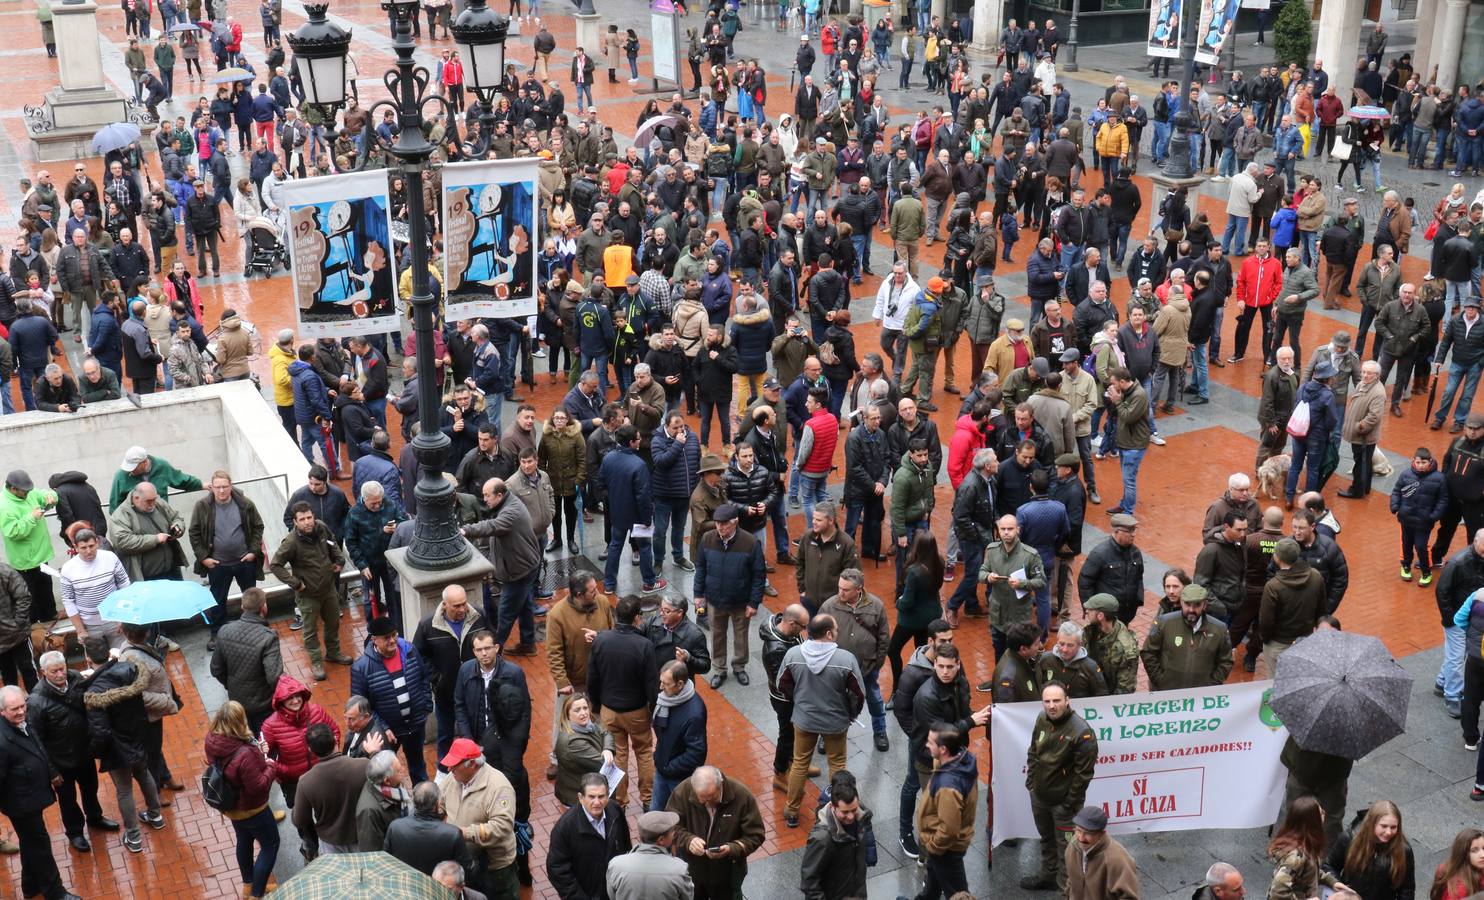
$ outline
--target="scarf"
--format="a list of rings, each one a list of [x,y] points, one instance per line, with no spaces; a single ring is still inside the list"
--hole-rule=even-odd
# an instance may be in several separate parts
[[[662,721],[667,722],[670,710],[686,703],[695,696],[695,689],[693,681],[687,679],[679,692],[674,697],[661,690],[657,697],[657,705],[654,717],[657,722]]]

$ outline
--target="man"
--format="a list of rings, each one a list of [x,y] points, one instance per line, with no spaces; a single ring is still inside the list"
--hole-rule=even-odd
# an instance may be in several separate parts
[[[791,648],[800,644],[805,634],[809,621],[808,611],[801,604],[790,604],[781,612],[760,622],[758,634],[763,646],[761,654],[768,681],[769,699],[777,718],[779,732],[775,744],[773,788],[781,792],[787,791],[787,773],[793,757],[794,731],[792,720],[794,705],[792,697],[783,694],[778,684],[784,658]],[[811,765],[809,772],[810,777],[820,774],[818,768]]]
[[[1272,313],[1281,288],[1283,262],[1271,257],[1271,243],[1265,239],[1255,241],[1254,254],[1243,260],[1236,281],[1237,312],[1239,316],[1235,338],[1234,354],[1226,359],[1227,364],[1244,359],[1253,319],[1261,313],[1261,329],[1260,342],[1264,361],[1272,359],[1276,342],[1272,333]],[[1252,212],[1260,228],[1267,223],[1266,209],[1260,216],[1255,205]]]
[[[58,494],[54,491],[36,489],[30,475],[25,470],[17,469],[6,475],[4,490],[0,497],[0,522],[6,559],[24,584],[24,589],[16,591],[13,602],[19,614],[17,618],[23,625],[55,617],[55,604],[51,578],[40,568],[51,561],[54,553],[45,520],[45,513],[58,505]],[[33,685],[35,676],[28,655],[22,664],[23,670],[30,672]],[[121,555],[126,551],[118,548]]]
[[[659,689],[658,666],[653,646],[641,629],[639,597],[627,595],[620,598],[614,614],[614,628],[598,633],[593,639],[588,664],[588,693],[593,709],[599,712],[604,727],[615,739],[615,765],[627,772],[630,747],[638,758],[640,801],[646,804],[651,800],[654,774],[652,716]],[[623,805],[628,794],[629,778],[615,791],[615,800]]]
[[[597,471],[598,484],[607,497],[606,517],[610,523],[611,529],[602,584],[606,593],[614,593],[617,588],[617,576],[623,545],[635,525],[649,526],[653,518],[653,503],[650,491],[650,469],[638,453],[639,441],[638,432],[632,424],[618,426],[614,433],[615,449],[603,456]],[[650,538],[635,538],[644,593],[660,593],[668,584],[667,580],[656,577]]]
[[[1400,286],[1398,298],[1385,304],[1376,318],[1375,327],[1380,348],[1379,361],[1381,367],[1380,380],[1384,384],[1394,365],[1399,369],[1393,386],[1390,406],[1391,414],[1399,418],[1403,416],[1400,404],[1404,393],[1411,383],[1422,339],[1431,332],[1431,319],[1423,304],[1418,302],[1417,287],[1408,281]]]
[[[63,292],[64,303],[70,302],[73,312],[73,319],[78,337],[94,346],[90,340],[91,328],[90,313],[98,304],[99,296],[114,278],[107,256],[87,242],[87,232],[78,227],[70,232],[70,242],[63,247],[57,263],[56,279]],[[23,277],[14,279],[18,287],[27,283]],[[45,274],[43,261],[41,272]],[[12,270],[12,278],[17,274]]]
[[[1256,468],[1260,469],[1267,459],[1285,452],[1287,441],[1286,425],[1295,405],[1298,385],[1298,374],[1293,366],[1295,357],[1292,347],[1279,347],[1274,353],[1275,363],[1263,377],[1262,394],[1258,410],[1258,422],[1261,432],[1257,451]]]
[[[275,552],[269,568],[275,577],[294,591],[296,608],[303,623],[302,638],[311,662],[311,671],[317,681],[326,679],[322,661],[326,658],[338,664],[350,664],[350,658],[341,652],[339,633],[339,602],[336,588],[344,560],[339,544],[327,525],[317,519],[308,502],[300,501],[292,505],[293,529],[286,535]],[[320,626],[325,629],[323,640],[326,654],[321,654]]]
[[[184,216],[185,227],[189,231],[200,251],[200,274],[202,278],[207,277],[205,261],[209,252],[211,259],[212,277],[220,278],[220,258],[218,245],[221,229],[219,198],[207,195],[205,182],[198,178],[193,183],[194,193],[186,202]]]
[[[874,747],[882,753],[890,748],[886,730],[886,712],[879,684],[880,670],[886,659],[889,632],[885,607],[879,598],[865,590],[865,575],[859,568],[851,567],[841,571],[837,580],[837,592],[820,606],[819,614],[831,616],[837,623],[837,645],[854,656],[863,674],[867,705],[870,710]]]
[[[982,447],[972,454],[972,467],[964,476],[954,493],[951,529],[957,538],[965,574],[947,604],[949,621],[956,621],[959,609],[966,608],[971,618],[982,614],[977,595],[977,577],[986,549],[996,539],[995,512],[996,473],[998,469],[998,460],[993,449]]]
[[[460,829],[482,875],[480,889],[496,898],[515,898],[519,893],[515,861],[517,850],[514,812],[515,798],[512,787],[504,775],[486,763],[478,745],[466,738],[458,738],[453,743],[448,754],[441,758],[441,764],[447,768],[450,777],[442,780],[440,786],[447,821]]]
[[[357,840],[356,851],[365,853],[378,852],[385,846],[387,831],[391,823],[402,817],[410,799],[405,786],[406,774],[393,750],[381,750],[365,763],[365,778],[356,802],[355,816]]]
[[[517,457],[506,448],[502,451],[500,437],[496,428],[486,420],[477,425],[476,445],[463,454],[454,471],[458,491],[476,496],[482,495],[483,486],[490,478],[511,479],[517,468]],[[456,403],[469,393],[455,388]]]
[[[1085,605],[1095,593],[1111,594],[1119,603],[1118,619],[1125,624],[1130,624],[1143,603],[1143,585],[1144,559],[1141,551],[1136,545],[1138,521],[1130,515],[1117,515],[1111,521],[1112,535],[1089,553],[1079,574],[1078,583],[1079,595]]]
[[[1434,541],[1432,559],[1446,559],[1449,545],[1460,521],[1464,523],[1466,539],[1471,542],[1484,523],[1484,467],[1478,464],[1484,460],[1484,414],[1473,413],[1466,419],[1463,434],[1454,439],[1443,457],[1442,470],[1447,481],[1449,504],[1439,524],[1439,531]]]
[[[650,447],[651,456],[650,481],[654,512],[654,543],[659,557],[663,556],[667,530],[673,560],[677,567],[686,571],[695,571],[695,564],[685,556],[683,541],[691,496],[700,480],[701,443],[699,437],[688,428],[683,415],[677,411],[669,414],[664,428],[654,433]],[[723,405],[721,415],[730,415]]]
[[[1452,350],[1452,361],[1449,365],[1446,387],[1429,427],[1439,431],[1448,415],[1461,382],[1463,390],[1458,396],[1458,404],[1449,433],[1455,434],[1462,431],[1467,413],[1471,410],[1475,392],[1484,366],[1484,328],[1479,328],[1481,303],[1479,296],[1472,295],[1463,301],[1463,314],[1444,321],[1442,338],[1433,356],[1433,374],[1435,378]]]
[[[806,897],[831,898],[866,897],[867,860],[866,833],[870,826],[871,812],[862,805],[856,786],[852,783],[842,783],[832,788],[829,804],[822,810],[808,837],[801,866],[801,887]]]
[[[546,647],[548,668],[556,687],[556,708],[560,708],[565,698],[577,691],[587,691],[589,655],[592,643],[598,633],[612,628],[614,624],[612,607],[601,599],[596,579],[591,572],[577,570],[568,579],[568,596],[553,606],[546,617]],[[554,752],[549,759],[547,778],[552,781],[556,776],[556,762]],[[553,747],[558,720],[553,716]]]
[[[490,763],[510,781],[516,797],[515,815],[517,823],[529,821],[529,781],[523,760],[529,741],[531,721],[531,699],[523,669],[503,657],[491,633],[482,628],[468,636],[475,658],[463,663],[458,671],[454,691],[454,735],[474,740],[480,745]],[[529,871],[525,856],[517,858],[518,877],[527,879]]]
[[[675,787],[704,763],[708,752],[706,728],[707,717],[706,706],[695,690],[695,686],[684,663],[677,660],[670,660],[660,666],[659,684],[660,688],[653,717],[655,778],[652,806],[664,806]]]
[[[110,517],[109,539],[132,581],[165,580],[181,580],[180,568],[185,564],[185,555],[180,545],[180,538],[185,536],[185,526],[178,512],[161,498],[153,483],[141,482],[129,494],[127,503],[117,508]],[[33,587],[33,604],[39,602]]]
[[[42,654],[40,665],[43,678],[30,697],[25,721],[29,732],[46,752],[54,777],[65,832],[71,845],[80,852],[91,852],[91,846],[83,825],[107,832],[120,831],[119,823],[104,816],[98,800],[98,774],[92,757],[86,752],[90,742],[86,711],[82,698],[85,679],[80,673],[67,667],[65,658],[58,650]]]
[[[1299,543],[1290,537],[1278,541],[1272,555],[1278,572],[1269,579],[1263,589],[1259,618],[1264,658],[1270,678],[1275,671],[1278,658],[1297,640],[1314,632],[1321,615],[1325,614],[1327,600],[1324,581],[1320,573],[1303,560]]]
[[[522,500],[511,493],[506,483],[498,478],[491,478],[483,484],[484,518],[462,529],[466,537],[482,540],[482,548],[494,568],[492,578],[498,589],[485,598],[485,621],[495,623],[494,633],[497,644],[503,645],[519,622],[519,642],[510,654],[521,656],[536,656],[534,593],[542,559],[541,546],[533,527],[531,514]]]
[[[419,622],[414,633],[413,644],[429,668],[433,684],[433,703],[437,726],[438,757],[445,755],[455,736],[455,692],[462,666],[474,658],[472,635],[488,628],[482,614],[470,605],[465,589],[460,584],[450,584],[444,587],[438,606]],[[474,734],[476,740],[483,734]]]
[[[967,890],[964,856],[972,840],[978,795],[977,760],[967,748],[968,736],[955,724],[939,721],[927,731],[925,750],[932,761],[932,772],[917,806],[916,821],[926,869],[924,886],[917,896],[920,900],[936,900],[940,896],[946,898]]]
[[[192,510],[189,537],[195,562],[194,573],[205,578],[217,606],[210,617],[208,651],[214,651],[218,633],[226,622],[228,593],[234,581],[242,592],[254,587],[264,576],[263,549],[264,524],[256,505],[234,486],[230,474],[220,469],[211,476],[209,495],[200,499]]]
[[[143,319],[147,304],[141,300],[129,304],[129,316],[121,326],[124,373],[129,377],[133,391],[140,395],[152,393],[156,390],[158,369],[164,358],[157,344],[151,337]]]
[[[739,509],[734,503],[722,503],[714,513],[715,529],[702,536],[696,555],[695,593],[698,610],[703,605],[715,617],[711,619],[711,656],[714,669],[710,682],[713,689],[718,689],[727,679],[726,663],[727,631],[729,623],[733,634],[733,651],[731,669],[739,684],[745,686],[750,682],[745,667],[748,657],[748,627],[762,600],[766,571],[761,541],[738,527]]]
[[[318,760],[299,780],[291,817],[294,825],[301,832],[317,836],[319,849],[326,854],[355,853],[359,846],[357,827],[357,807],[362,788],[366,781],[369,761],[362,758],[349,758],[336,751],[334,734],[329,725],[317,721],[306,729],[305,738],[309,751]]]
[[[1040,839],[1040,867],[1037,874],[1022,877],[1020,888],[1034,891],[1059,890],[1065,892],[1068,879],[1066,845],[1072,838],[1074,811],[1082,808],[1098,757],[1098,743],[1093,731],[1082,718],[1071,710],[1066,686],[1053,682],[1041,688],[1042,713],[1037,717],[1027,758],[1026,785],[1030,793],[1033,816]]]
[[[263,723],[273,711],[272,699],[278,680],[284,669],[278,636],[266,620],[267,596],[261,588],[251,587],[243,591],[241,599],[242,614],[240,618],[223,626],[218,634],[211,662],[211,675],[226,688],[228,699],[240,703],[246,712],[250,730],[258,734]]]
[[[859,568],[860,556],[853,537],[837,527],[837,510],[833,502],[826,501],[814,508],[809,533],[801,540],[796,568],[796,581],[800,602],[808,609],[816,610],[835,590],[840,573],[848,568]]]
[[[1333,615],[1343,600],[1349,584],[1348,562],[1337,541],[1318,526],[1319,517],[1306,508],[1295,511],[1292,518],[1293,536],[1300,546],[1301,558],[1320,574],[1325,586],[1325,601],[1321,614]]]
[[[1046,586],[1047,581],[1040,554],[1033,548],[1021,541],[1019,525],[1014,515],[1004,514],[997,521],[999,541],[987,547],[978,574],[978,581],[989,585],[986,601],[992,644],[998,658],[1004,651],[1007,630],[1018,622],[1034,623],[1043,631],[1049,622],[1050,608],[1039,608],[1034,601],[1035,593]]]
[[[151,676],[146,669],[112,656],[109,646],[101,635],[93,635],[83,642],[88,661],[96,668],[84,685],[84,706],[88,711],[90,755],[98,758],[100,771],[107,772],[113,782],[124,834],[122,844],[130,853],[142,853],[143,846],[140,822],[157,829],[164,826],[157,786],[148,764],[147,731],[148,715],[143,697]],[[138,812],[132,786],[138,781],[147,809]]]
[[[1100,668],[1109,694],[1130,694],[1136,690],[1139,664],[1139,651],[1137,639],[1127,625],[1117,618],[1119,607],[1117,599],[1107,594],[1095,594],[1083,606],[1089,617],[1084,633],[1087,654]],[[1061,642],[1059,632],[1058,649]]]
[[[1123,495],[1117,505],[1106,511],[1111,515],[1133,514],[1137,499],[1137,480],[1140,464],[1151,442],[1163,443],[1164,439],[1152,434],[1150,399],[1144,388],[1124,366],[1110,368],[1111,383],[1105,396],[1117,408],[1117,428],[1115,440],[1122,472]]]
[[[1233,665],[1230,639],[1226,626],[1207,613],[1207,594],[1197,585],[1188,585],[1181,594],[1180,609],[1158,616],[1152,623],[1140,654],[1152,690],[1174,690],[1223,684]]]
[[[610,799],[607,781],[601,773],[588,773],[582,776],[577,803],[566,810],[551,828],[548,840],[546,862],[549,883],[562,900],[585,900],[608,897],[606,886],[609,862],[631,851],[631,841],[628,823],[622,806]]]
[[[784,821],[790,827],[797,827],[806,773],[817,743],[824,743],[831,777],[845,766],[845,740],[849,726],[866,700],[864,683],[856,658],[836,643],[837,626],[833,617],[821,613],[810,620],[807,631],[808,639],[786,652],[778,682],[779,691],[793,704],[794,754],[789,776]]]
[[[8,685],[0,689],[0,772],[4,801],[0,808],[10,820],[20,843],[23,896],[41,895],[47,900],[82,900],[65,888],[52,853],[42,812],[57,799],[53,788],[63,784],[63,777],[56,773],[40,739],[27,725],[27,695],[18,685]]]
[[[687,864],[673,856],[676,840],[676,830],[681,817],[674,812],[654,810],[643,814],[636,821],[639,842],[629,853],[614,857],[608,862],[605,886],[609,900],[691,900],[695,891]]]
[[[172,684],[163,664],[163,652],[156,649],[148,626],[124,623],[121,630],[125,641],[118,658],[148,672],[149,679],[142,694],[147,715],[143,728],[144,743],[149,769],[160,790],[182,791],[185,786],[173,777],[164,756],[163,743],[163,718],[179,713],[180,707]]]
[[[711,669],[711,657],[703,630],[687,616],[688,604],[684,597],[677,597],[666,594],[661,598],[658,609],[645,626],[645,633],[655,648],[656,659],[661,666],[670,661],[679,661],[695,676],[703,675]],[[548,614],[548,647],[551,647],[551,618]]]
[[[912,357],[912,365],[899,385],[904,397],[916,394],[917,408],[929,412],[937,411],[937,406],[930,401],[937,362],[946,332],[941,307],[945,297],[952,289],[952,282],[937,276],[928,279],[927,288],[914,297],[903,324],[903,329]]]
[[[1083,628],[1074,622],[1066,621],[1058,627],[1054,647],[1039,654],[1036,663],[1037,682],[1043,685],[1055,682],[1064,685],[1071,700],[1104,695],[1110,692],[1107,680],[1100,666],[1085,649]],[[1101,608],[1106,609],[1105,600]]]
[[[162,457],[151,455],[144,447],[135,445],[127,449],[118,470],[114,474],[109,496],[109,510],[114,511],[122,504],[136,485],[146,481],[152,484],[161,496],[170,490],[183,493],[201,491],[204,485],[198,478],[182,472]]]
[[[1436,600],[1441,616],[1445,639],[1443,660],[1435,680],[1434,691],[1442,696],[1445,710],[1453,718],[1461,718],[1461,700],[1465,686],[1466,626],[1454,623],[1459,610],[1474,592],[1484,587],[1484,532],[1476,533],[1470,544],[1446,561],[1437,586]]]
[[[117,375],[112,369],[101,366],[95,357],[84,361],[82,378],[78,381],[79,395],[83,403],[90,403],[121,399],[122,395]]]
[[[1211,601],[1214,616],[1228,622],[1245,599],[1245,545],[1250,521],[1245,512],[1232,509],[1227,511],[1221,523],[1205,534],[1203,546],[1196,557],[1193,576],[1193,582],[1205,588]]]
[[[385,616],[372,620],[368,628],[370,648],[355,661],[351,668],[350,689],[352,694],[366,698],[402,750],[410,777],[414,784],[427,780],[426,769],[423,757],[424,727],[431,706],[426,665],[414,646],[398,636],[396,625]]]
[[[415,869],[426,874],[432,872],[445,861],[453,861],[464,872],[473,872],[474,866],[469,843],[465,841],[462,829],[446,821],[439,787],[431,781],[415,785],[412,791],[412,814],[390,822],[383,845],[386,852]]]
[[[1072,818],[1074,840],[1066,846],[1064,864],[1068,872],[1067,897],[1073,900],[1136,900],[1142,895],[1135,862],[1123,846],[1107,836],[1107,812],[1100,806],[1085,806]]]
[[[896,587],[899,594],[905,579],[908,549],[918,532],[927,529],[935,503],[934,483],[936,478],[936,469],[929,469],[930,455],[926,441],[912,438],[893,478],[891,502],[891,528],[896,547]]]
[[[697,898],[731,898],[741,893],[747,871],[746,858],[761,847],[766,835],[761,814],[755,797],[740,780],[726,776],[715,766],[703,766],[674,791],[667,809],[680,817],[675,834],[675,844],[682,858],[688,863]]]
[[[1216,862],[1208,869],[1202,887],[1193,896],[1193,900],[1243,900],[1245,893],[1244,879],[1240,871],[1230,864],[1223,862]]]

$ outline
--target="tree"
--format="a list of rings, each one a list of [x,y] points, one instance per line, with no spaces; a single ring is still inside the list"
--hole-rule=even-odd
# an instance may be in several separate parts
[[[1302,68],[1307,67],[1309,56],[1313,46],[1313,28],[1309,8],[1303,0],[1290,0],[1284,3],[1273,25],[1275,54],[1277,65],[1285,67],[1290,63],[1295,63]]]

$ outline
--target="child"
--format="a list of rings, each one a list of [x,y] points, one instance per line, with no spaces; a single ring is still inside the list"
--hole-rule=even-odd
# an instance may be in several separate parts
[[[620,309],[613,312],[613,324],[615,336],[612,359],[618,382],[621,396],[626,395],[633,378],[634,367],[640,360],[640,339],[634,328],[629,326],[627,311]]]
[[[1018,241],[1020,229],[1016,216],[1016,203],[1013,197],[1007,199],[1006,208],[1000,218],[1001,243],[1003,248],[1002,259],[1006,262],[1012,262],[1012,252],[1014,244]]]
[[[1427,587],[1433,582],[1432,564],[1429,547],[1432,530],[1448,505],[1448,494],[1445,477],[1438,469],[1429,448],[1421,447],[1415,451],[1410,468],[1401,474],[1391,494],[1390,509],[1401,525],[1400,579],[1410,582],[1412,578],[1412,562],[1414,550],[1422,573],[1418,586]]]

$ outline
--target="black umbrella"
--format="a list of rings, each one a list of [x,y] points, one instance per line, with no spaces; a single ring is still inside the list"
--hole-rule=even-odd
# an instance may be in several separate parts
[[[1404,731],[1413,677],[1392,657],[1380,640],[1367,635],[1325,630],[1300,640],[1280,656],[1270,703],[1300,748],[1357,760]]]

